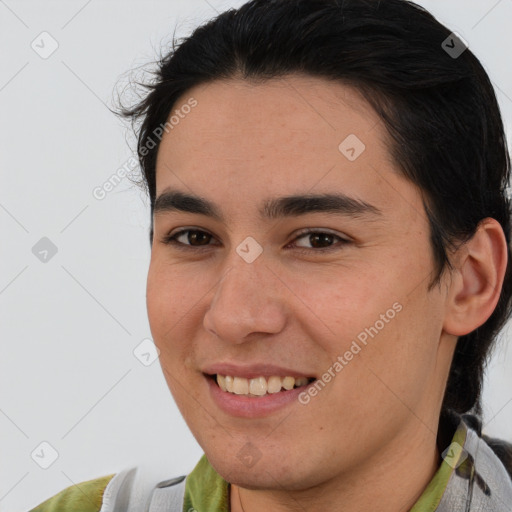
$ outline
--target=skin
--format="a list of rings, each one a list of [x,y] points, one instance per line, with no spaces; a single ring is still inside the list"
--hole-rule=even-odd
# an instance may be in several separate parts
[[[153,338],[160,351],[160,362],[169,387],[182,415],[216,471],[230,483],[231,512],[321,510],[352,512],[373,509],[376,502],[381,512],[411,509],[442,461],[436,447],[439,412],[456,340],[485,322],[497,304],[506,265],[506,240],[497,221],[486,218],[472,240],[452,255],[456,271],[444,274],[440,287],[426,289],[435,272],[428,225],[418,188],[402,177],[389,154],[387,134],[376,113],[352,87],[298,74],[261,83],[235,79],[210,83],[188,90],[173,110],[194,96],[198,106],[162,138],[157,160],[157,196],[168,187],[200,195],[217,204],[226,218],[225,224],[199,214],[172,212],[154,216],[154,237],[147,283],[147,308]],[[211,399],[201,368],[212,362],[271,362],[321,378],[364,328],[371,326],[397,301],[403,308],[306,406],[295,402],[260,419],[236,418],[221,411]],[[257,213],[262,200],[283,195],[335,191],[362,199],[381,209],[384,215],[373,220],[320,213],[271,221],[259,220]],[[182,228],[199,229],[212,236],[194,244],[197,250],[182,251],[163,243],[163,237]],[[337,148],[349,134],[356,134],[367,147],[352,163]],[[250,235],[265,249],[250,265],[236,253],[237,246]],[[326,230],[351,242],[340,245],[337,237],[315,246],[311,237],[296,234],[303,228]],[[247,468],[236,455],[249,441],[261,456],[255,465]],[[193,248],[194,240],[184,235],[178,239]],[[316,246],[336,248],[322,254]]]

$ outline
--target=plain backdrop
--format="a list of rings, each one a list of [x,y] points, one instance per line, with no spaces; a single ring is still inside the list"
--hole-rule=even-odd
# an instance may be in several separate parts
[[[145,305],[145,286],[149,257],[149,204],[143,193],[126,178],[102,200],[94,198],[93,190],[104,183],[133,156],[134,136],[107,108],[130,70],[152,63],[161,47],[168,47],[175,29],[178,37],[187,35],[194,27],[227,8],[241,5],[243,1],[197,0],[178,1],[76,0],[69,1],[0,0],[0,225],[2,240],[0,247],[0,511],[24,512],[69,485],[116,472],[134,465],[148,466],[158,480],[191,472],[202,452],[180,415],[165,382],[158,360],[146,366],[138,357],[151,337]],[[465,39],[490,74],[498,95],[509,134],[512,117],[512,68],[510,64],[512,0],[433,0],[419,2]],[[494,355],[487,376],[484,396],[486,432],[512,441],[512,358],[507,331]]]

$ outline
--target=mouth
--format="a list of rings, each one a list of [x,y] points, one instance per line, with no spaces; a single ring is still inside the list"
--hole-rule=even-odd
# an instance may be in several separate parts
[[[273,376],[267,377],[261,376],[249,379],[242,377],[228,375],[214,374],[205,374],[205,376],[214,382],[214,384],[224,392],[234,395],[253,398],[260,398],[271,395],[279,395],[295,389],[307,387],[317,379],[313,377]]]

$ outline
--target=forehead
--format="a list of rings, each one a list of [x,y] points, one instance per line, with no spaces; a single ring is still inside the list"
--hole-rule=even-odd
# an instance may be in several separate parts
[[[356,89],[342,83],[305,75],[289,75],[264,81],[233,79],[202,84],[189,90],[176,102],[173,111],[179,111],[192,96],[198,103],[169,133],[165,134],[161,144],[162,151],[169,145],[195,147],[202,150],[186,157],[204,157],[208,151],[213,155],[227,154],[232,158],[248,159],[257,152],[272,153],[272,158],[291,159],[305,158],[310,154],[312,158],[319,158],[321,154],[339,156],[338,144],[349,135],[356,135],[373,146],[377,144],[386,154],[385,133],[377,115]],[[261,159],[265,159],[265,154],[260,154]]]
[[[172,114],[176,114],[193,99],[196,106],[182,110],[179,123],[163,135],[157,158],[157,196],[165,189],[172,188],[215,199],[237,191],[238,207],[254,203],[259,207],[263,198],[309,192],[328,193],[335,190],[376,205],[380,202],[385,210],[385,203],[402,195],[397,187],[415,188],[400,176],[389,152],[386,131],[378,116],[355,88],[340,83],[310,76],[291,75],[259,82],[238,79],[211,82],[189,89],[174,105]]]

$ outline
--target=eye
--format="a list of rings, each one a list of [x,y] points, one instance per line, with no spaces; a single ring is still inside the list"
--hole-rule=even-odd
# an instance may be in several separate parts
[[[197,247],[193,244],[196,242],[200,242],[198,247],[203,247],[209,244],[200,243],[206,241],[214,237],[205,231],[194,229],[184,229],[179,231],[172,235],[168,235],[163,238],[162,241],[164,244],[171,245],[175,246],[180,249],[185,249]],[[177,239],[182,238],[182,237],[189,242],[192,242],[191,246]]]
[[[205,231],[197,229],[183,229],[173,234],[167,235],[162,239],[162,243],[168,245],[172,245],[178,249],[183,250],[203,249],[212,244],[208,243],[214,236]],[[351,241],[333,233],[326,231],[310,229],[301,232],[294,240],[308,239],[313,246],[312,248],[299,248],[299,252],[324,252],[341,248],[340,246],[351,243]],[[329,244],[336,239],[340,241],[338,246]],[[326,244],[328,244],[328,247],[318,247]],[[182,241],[179,240],[181,237]]]
[[[313,249],[306,249],[306,251],[310,252],[315,249],[317,250],[315,252],[334,250],[341,247],[337,247],[333,245],[329,245],[328,247],[323,247],[317,248],[318,244],[321,245],[331,242],[335,239],[337,239],[341,242],[337,245],[346,245],[351,241],[331,232],[318,230],[309,229],[301,232],[295,240],[299,240],[303,238],[307,239],[314,246]]]

